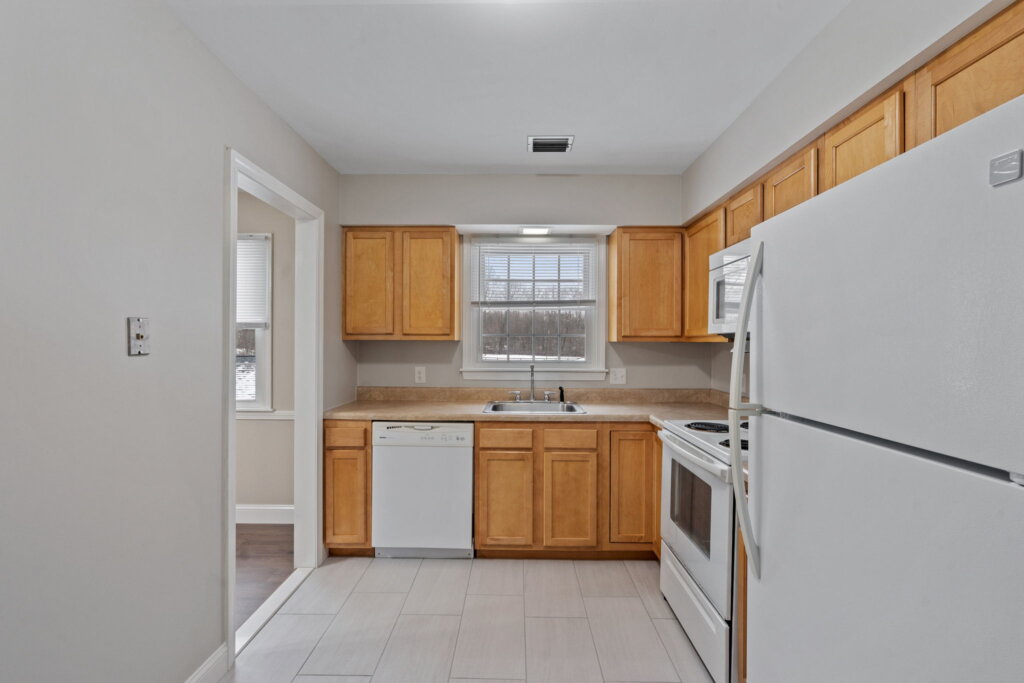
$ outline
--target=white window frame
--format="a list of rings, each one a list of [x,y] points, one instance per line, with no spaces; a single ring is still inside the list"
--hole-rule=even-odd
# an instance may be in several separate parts
[[[266,266],[267,270],[266,285],[267,319],[265,324],[247,324],[236,322],[235,331],[251,328],[255,330],[256,376],[256,387],[255,398],[251,400],[235,398],[237,412],[272,412],[272,384],[273,364],[272,360],[273,300],[273,235],[269,233],[238,233],[238,240],[249,239],[265,239],[268,245]]]
[[[596,300],[592,326],[587,330],[587,364],[537,363],[535,375],[538,380],[563,381],[604,381],[608,372],[605,361],[607,340],[607,248],[604,236],[568,237],[533,237],[480,235],[468,239],[463,249],[463,304],[463,359],[461,374],[466,380],[516,380],[529,379],[529,362],[509,363],[505,368],[482,363],[480,356],[480,307],[472,302],[473,281],[470,274],[474,272],[473,261],[476,250],[472,248],[474,242],[492,243],[496,241],[520,244],[590,243],[595,245],[595,294]]]

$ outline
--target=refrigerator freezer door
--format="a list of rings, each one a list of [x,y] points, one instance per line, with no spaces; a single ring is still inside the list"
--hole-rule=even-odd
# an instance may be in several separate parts
[[[1011,483],[777,417],[752,418],[751,498],[754,526],[762,548],[762,578],[748,582],[748,658],[750,683],[903,683],[933,681],[1020,682],[1024,668],[1024,598],[1020,580],[1024,560],[1024,490]]]
[[[1024,96],[1010,102],[774,218],[754,229],[754,240],[764,240],[763,280],[751,335],[752,401],[771,409],[1010,471],[1024,472],[1020,424],[1014,413],[1024,388],[1024,181],[991,188],[986,175],[990,158],[1024,145]]]

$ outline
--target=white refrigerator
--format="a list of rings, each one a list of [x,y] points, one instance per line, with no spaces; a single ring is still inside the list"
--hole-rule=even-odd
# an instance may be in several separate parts
[[[752,551],[748,580],[748,682],[753,683],[1019,683],[1024,681],[1024,481],[1023,419],[1013,407],[1024,398],[1024,180],[990,186],[989,159],[1024,147],[1024,98],[1019,98],[759,226],[753,233],[755,255],[744,295],[750,311],[741,310],[734,361],[730,421],[750,415],[749,500],[737,484],[737,512]],[[743,327],[749,329],[750,399],[741,398]]]

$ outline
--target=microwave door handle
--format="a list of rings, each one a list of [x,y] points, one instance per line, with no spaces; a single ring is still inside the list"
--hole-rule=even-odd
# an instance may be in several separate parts
[[[678,441],[666,431],[662,430],[657,434],[664,444],[668,446],[682,459],[710,473],[725,483],[729,483],[731,478],[731,470],[729,466],[719,462],[710,457],[703,457],[688,450]]]
[[[743,474],[740,422],[743,417],[760,414],[762,406],[742,401],[743,364],[747,348],[747,339],[754,291],[762,273],[764,243],[760,242],[749,266],[740,305],[734,342],[731,372],[728,415],[731,463],[735,475],[732,480],[737,516],[748,556],[748,567],[755,578],[760,579],[760,549],[754,538]]]

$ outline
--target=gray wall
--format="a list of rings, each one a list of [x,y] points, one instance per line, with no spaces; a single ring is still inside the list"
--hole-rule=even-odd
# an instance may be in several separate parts
[[[852,0],[749,106],[725,132],[682,174],[682,220],[689,220],[756,177],[881,92],[1013,1],[1009,0]]]
[[[273,237],[272,324],[272,408],[276,411],[291,411],[294,406],[294,339],[295,263],[295,224],[293,219],[245,192],[239,192],[238,215],[238,232],[270,233]],[[259,415],[250,413],[247,419],[238,419],[236,427],[236,501],[241,504],[261,504],[288,505],[294,502],[293,475],[294,471],[293,422],[284,420],[264,420],[250,419]]]
[[[358,342],[358,379],[361,386],[414,386],[414,366],[426,366],[427,386],[500,386],[520,388],[525,384],[522,380],[503,382],[492,380],[463,380],[460,371],[462,364],[462,344],[457,342],[392,341],[364,342]],[[713,356],[723,344],[697,343],[607,343],[606,365],[610,368],[627,367],[627,382],[624,388],[704,388],[710,386]],[[610,386],[606,381],[544,382],[545,388],[551,385],[594,388]]]
[[[41,681],[181,683],[224,642],[223,395],[227,373],[223,357],[225,147],[233,146],[327,212],[327,225],[338,225],[338,174],[248,90],[159,3],[98,0],[87,3],[3,3],[0,9],[0,83],[6,94],[0,128],[0,186],[5,189],[0,208],[0,290],[3,294],[0,419],[0,681]],[[354,393],[354,361],[339,339],[340,238],[337,230],[328,230],[326,300],[326,402],[331,405]],[[126,354],[126,316],[149,316],[152,328],[152,355],[130,358]]]
[[[342,225],[377,224],[496,224],[535,223],[620,225],[677,225],[681,223],[678,175],[500,175],[343,175],[341,180],[340,211]]]

